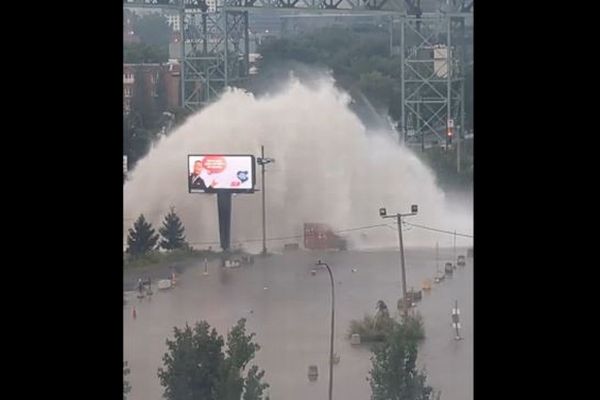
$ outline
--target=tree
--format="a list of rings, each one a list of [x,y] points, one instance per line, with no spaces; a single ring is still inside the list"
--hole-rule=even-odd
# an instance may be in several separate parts
[[[261,381],[266,371],[259,371],[257,366],[253,365],[249,370],[247,376],[245,380],[245,389],[243,397],[243,400],[260,400],[264,398],[267,400],[270,398],[268,397],[263,397],[263,391],[270,386],[266,383]]]
[[[381,105],[389,106],[389,105],[394,93],[394,89],[395,81],[391,78],[377,71],[365,73],[360,75],[358,86],[365,94],[371,102]]]
[[[134,32],[140,39],[145,44],[157,46],[161,48],[167,48],[167,53],[172,30],[171,29],[165,16],[158,13],[152,13],[135,19],[133,24]]]
[[[152,227],[152,225],[146,221],[144,216],[142,213],[135,222],[133,228],[130,228],[127,240],[128,247],[126,252],[135,257],[143,255],[154,249],[158,240],[159,236]]]
[[[374,347],[373,354],[371,358],[373,365],[368,378],[372,391],[371,400],[434,400],[433,388],[427,385],[425,373],[416,369],[417,351],[417,340],[406,333],[405,325],[398,325],[382,345]]]
[[[185,229],[179,217],[175,212],[174,208],[171,206],[169,214],[167,214],[163,222],[163,226],[158,230],[163,239],[160,242],[160,247],[166,250],[182,249],[187,247],[184,233]]]
[[[134,75],[135,78],[131,102],[131,113],[137,113],[141,127],[147,129],[152,129],[156,128],[156,123],[158,119],[157,109],[153,95],[150,82],[154,76],[154,72],[146,67],[141,65],[136,67]]]
[[[179,107],[174,107],[167,110],[168,111],[173,114],[174,114],[174,121],[176,125],[179,125],[183,123],[191,114],[191,113],[187,108]]]
[[[123,43],[123,51],[124,63],[129,64],[158,63],[165,63],[168,59],[168,48],[161,47],[144,43]]]
[[[246,320],[241,318],[227,335],[227,351],[222,350],[225,344],[222,336],[205,321],[197,322],[193,329],[187,325],[182,329],[174,327],[174,340],[167,339],[168,352],[163,356],[164,368],[159,368],[158,373],[161,384],[165,388],[164,397],[168,400],[238,400],[243,396],[243,400],[269,400],[262,393],[269,385],[261,381],[265,371],[259,371],[257,366],[253,365],[249,368],[245,377],[242,375],[247,365],[254,357],[260,346],[253,342],[254,334],[247,334],[245,326]]]
[[[123,400],[127,400],[127,394],[131,391],[131,387],[130,383],[126,380],[126,376],[129,375],[130,371],[129,367],[128,369],[128,364],[125,360],[123,363]]]
[[[263,41],[259,47],[262,58],[260,65],[261,73],[251,80],[273,81],[279,76],[284,76],[292,68],[296,74],[300,71],[298,62],[332,70],[337,84],[352,94],[357,92],[359,99],[363,94],[376,109],[387,113],[397,125],[401,122],[403,113],[401,78],[403,70],[407,79],[417,79],[434,76],[434,62],[413,63],[411,68],[402,69],[402,58],[398,55],[390,56],[390,37],[386,26],[380,27],[373,24],[364,24],[351,27],[327,27],[295,37],[288,37]],[[417,153],[434,171],[442,188],[470,190],[472,185],[472,165],[473,149],[465,142],[461,142],[461,173],[456,173],[456,150],[446,151],[434,146],[431,150],[431,154]],[[464,66],[465,91],[465,130],[473,129],[473,63]],[[437,117],[445,115],[441,104],[435,105],[431,104],[418,108],[422,121],[431,121],[443,130],[446,122]],[[434,98],[439,95],[434,87],[423,85],[418,91],[421,98]],[[418,36],[407,35],[405,41],[407,48],[415,48],[419,40]],[[414,128],[417,120],[408,118],[406,122],[408,129]],[[268,74],[276,70],[272,80]],[[393,43],[399,44],[397,36]],[[467,38],[472,33],[467,32]],[[399,34],[396,30],[394,36]],[[446,39],[441,37],[442,42]]]
[[[156,133],[142,127],[142,123],[140,115],[134,110],[123,115],[123,147],[124,155],[128,155],[128,162],[131,170],[133,168],[138,160],[145,156],[150,149],[152,143],[156,137]]]

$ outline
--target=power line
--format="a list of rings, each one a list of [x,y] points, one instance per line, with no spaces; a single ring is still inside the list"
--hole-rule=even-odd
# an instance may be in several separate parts
[[[403,224],[423,229],[446,234],[470,238],[475,237],[472,235],[449,231],[407,222],[403,221]],[[392,228],[396,224],[384,224],[379,224],[363,226],[339,230],[332,231],[337,234],[370,229],[380,227],[385,227]],[[286,236],[267,238],[266,241],[273,241],[284,240],[299,239],[303,237],[303,235],[293,235],[291,236]],[[192,245],[219,245],[219,242],[187,242]],[[234,242],[236,244],[256,242],[263,241],[259,238],[257,239],[247,239]]]
[[[379,227],[392,226],[389,224],[377,224],[375,225],[364,226],[360,227],[352,228],[341,230],[334,231],[334,233],[342,233],[354,231],[359,230],[371,229],[372,228]]]
[[[415,227],[424,229],[452,235],[460,236],[464,237],[473,238],[474,236],[472,235],[455,232],[438,229],[421,225],[409,223],[403,221],[404,224],[410,225]]]

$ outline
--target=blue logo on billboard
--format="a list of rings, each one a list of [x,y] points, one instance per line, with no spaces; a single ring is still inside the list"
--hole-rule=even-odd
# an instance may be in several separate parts
[[[248,171],[238,171],[237,174],[238,179],[242,182],[244,182],[248,180]]]

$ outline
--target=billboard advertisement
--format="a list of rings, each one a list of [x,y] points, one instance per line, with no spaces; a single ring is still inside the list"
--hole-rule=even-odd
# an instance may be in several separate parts
[[[255,171],[254,167],[255,163],[254,156],[250,155],[226,155],[204,154],[202,155],[188,155],[188,187],[190,193],[214,193],[219,190],[228,191],[234,193],[250,193],[254,192],[255,179]]]

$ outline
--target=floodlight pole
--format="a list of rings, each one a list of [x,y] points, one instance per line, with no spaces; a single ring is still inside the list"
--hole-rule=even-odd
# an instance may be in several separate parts
[[[266,195],[265,172],[265,165],[276,161],[271,158],[265,158],[264,153],[264,147],[265,146],[261,145],[261,156],[257,159],[257,163],[261,166],[261,180],[262,202],[262,240],[263,246],[262,251],[262,255],[267,255],[266,238]]]

